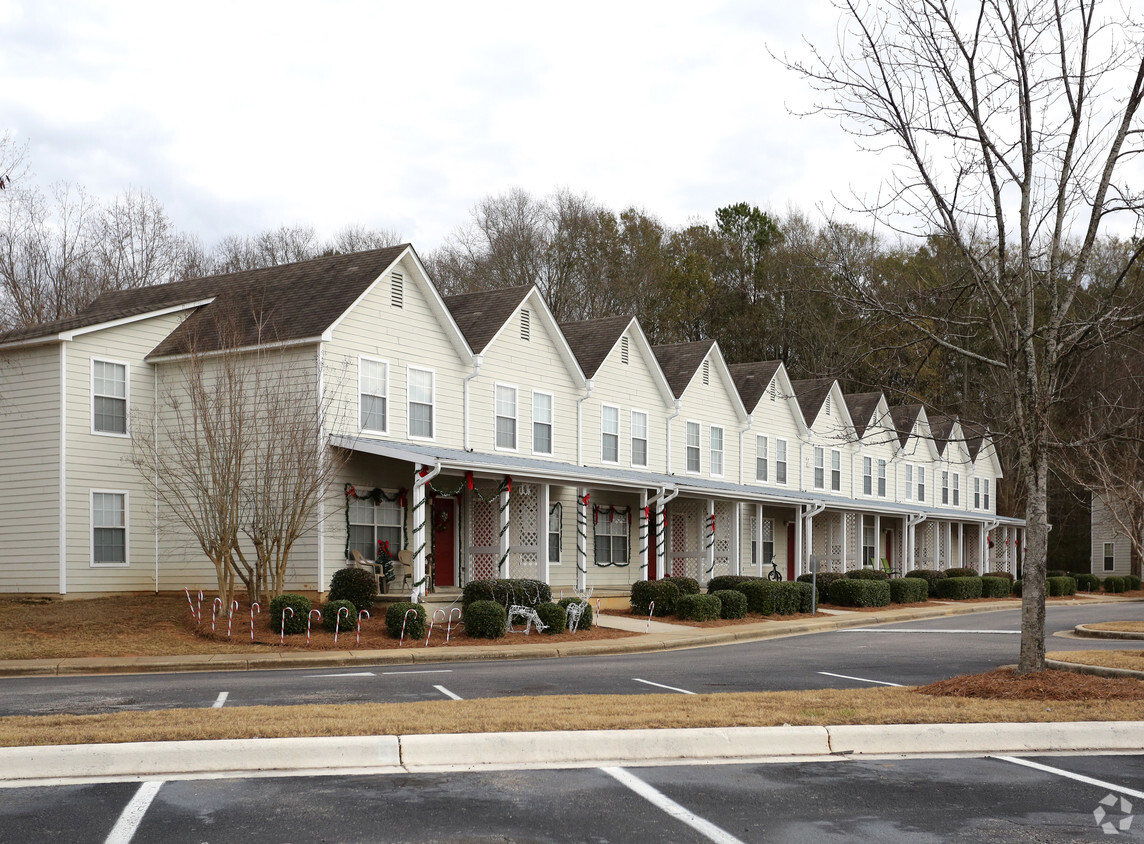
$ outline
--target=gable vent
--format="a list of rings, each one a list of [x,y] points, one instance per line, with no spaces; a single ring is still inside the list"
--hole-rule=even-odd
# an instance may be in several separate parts
[[[395,308],[403,308],[403,274],[395,272],[391,276],[391,305]]]
[[[777,393],[776,380],[773,379],[769,385],[768,392],[770,400],[773,402],[777,400]]]
[[[825,414],[829,416],[831,413],[831,397],[832,396],[828,395],[825,400],[824,409],[825,407]]]
[[[520,335],[522,340],[526,341],[530,341],[530,312],[527,308],[520,311]]]
[[[630,363],[630,351],[629,338],[625,335],[621,340],[621,360],[622,364],[627,365]]]
[[[704,360],[703,365],[703,385],[710,385],[710,364],[709,360]]]

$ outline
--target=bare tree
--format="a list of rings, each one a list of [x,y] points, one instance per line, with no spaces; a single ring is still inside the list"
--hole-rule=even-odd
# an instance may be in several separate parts
[[[386,229],[370,229],[360,225],[353,224],[345,227],[336,234],[324,251],[343,254],[396,246],[403,242],[400,234],[394,230]]]
[[[1144,93],[1144,36],[1119,6],[1108,13],[1100,0],[1024,2],[1017,0],[893,0],[873,6],[853,0],[838,0],[843,23],[836,57],[812,48],[809,60],[783,61],[828,96],[818,111],[835,117],[865,148],[894,153],[898,167],[883,200],[859,204],[882,224],[905,232],[946,237],[968,269],[963,278],[944,285],[918,284],[910,297],[891,300],[878,287],[858,282],[848,288],[854,304],[892,318],[900,328],[987,368],[1006,436],[1012,438],[1026,492],[1027,554],[1024,570],[1020,672],[1043,670],[1048,487],[1050,455],[1071,443],[1058,429],[1065,380],[1079,357],[1141,323],[1140,302],[1126,303],[1116,293],[1144,250],[1144,242],[1127,254],[1106,289],[1088,289],[1097,240],[1112,218],[1124,217],[1130,227],[1140,224],[1140,196],[1123,183],[1122,167],[1141,149],[1139,109]]]

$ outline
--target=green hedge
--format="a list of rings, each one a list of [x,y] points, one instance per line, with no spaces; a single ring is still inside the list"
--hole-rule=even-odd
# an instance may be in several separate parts
[[[765,579],[757,577],[741,575],[720,575],[712,578],[707,585],[707,594],[713,594],[719,591],[733,590],[735,586],[739,583],[755,580]]]
[[[566,626],[566,616],[564,608],[552,602],[538,604],[535,609],[542,623],[546,625],[545,634],[554,635],[565,632]]]
[[[1022,597],[1022,579],[1015,579],[1012,585],[1011,596],[1016,597]]]
[[[466,633],[472,637],[494,639],[506,636],[507,618],[507,612],[504,606],[495,601],[489,600],[474,601],[463,608],[463,617]]]
[[[936,584],[946,576],[943,571],[927,569],[915,569],[905,573],[905,577],[910,577],[923,579],[927,581],[929,598],[937,596]]]
[[[1070,574],[1064,570],[1047,570],[1046,574],[1046,578],[1061,577],[1067,576]]]
[[[1130,574],[1125,576],[1126,583],[1127,587],[1126,591],[1134,591],[1142,589],[1142,580],[1140,576]]]
[[[286,607],[290,607],[293,611],[293,615],[286,614],[285,634],[298,634],[306,632],[308,613],[313,609],[312,602],[306,597],[288,592],[272,599],[269,610],[271,627],[274,633],[281,633],[282,627],[282,616]]]
[[[738,584],[735,589],[746,596],[749,612],[765,615],[792,615],[802,612],[809,612],[813,590],[809,584],[803,582],[758,580]]]
[[[1078,591],[1089,592],[1095,592],[1100,590],[1100,578],[1093,574],[1081,572],[1070,575],[1077,581],[1077,587]]]
[[[888,581],[890,588],[891,602],[898,604],[925,602],[928,597],[928,583],[922,578],[892,578]]]
[[[721,590],[711,593],[721,600],[721,619],[738,619],[747,616],[748,606],[746,595],[739,591],[733,590]]]
[[[353,603],[347,600],[328,601],[321,609],[322,615],[322,622],[324,629],[331,633],[335,632],[336,625],[340,631],[356,629],[357,611]],[[343,608],[347,610],[343,615],[338,612]]]
[[[871,607],[888,606],[891,602],[891,589],[889,580],[841,579],[832,583],[829,592],[829,602],[839,606]]]
[[[593,626],[594,618],[594,609],[590,601],[582,612],[577,630],[584,630],[589,629]],[[560,599],[558,603],[564,611],[567,620],[567,607],[571,604],[580,602],[580,598],[569,597]]]
[[[682,619],[700,622],[714,620],[721,617],[722,603],[718,596],[709,594],[684,594],[677,600],[676,615]]]
[[[662,617],[674,614],[680,594],[678,586],[674,582],[666,580],[638,581],[632,584],[631,590],[630,603],[633,612],[642,615],[654,611],[654,615]],[[654,607],[650,606],[654,601]]]
[[[389,606],[386,611],[385,620],[387,631],[391,638],[400,638],[402,634],[402,627],[406,612],[411,609],[416,610],[415,614],[410,616],[405,624],[405,637],[415,640],[425,635],[427,622],[427,615],[423,605],[409,602],[397,602]]]
[[[1005,578],[1009,584],[1012,584],[1015,579],[1014,575],[1008,572],[1002,571],[987,571],[981,576],[990,577]]]
[[[946,577],[936,583],[937,597],[948,600],[964,600],[982,597],[983,590],[982,577]]]
[[[327,597],[327,601],[347,600],[354,606],[355,624],[357,611],[363,610],[370,610],[377,592],[376,588],[377,584],[375,576],[367,570],[358,568],[343,567],[333,573]]]
[[[958,568],[950,568],[944,571],[947,578],[960,577],[973,577],[980,576],[980,574],[976,569],[969,567],[962,567]]]
[[[849,579],[883,580],[882,581],[891,579],[889,573],[880,569],[866,568],[847,571],[844,575]]]
[[[986,576],[981,577],[982,585],[982,597],[989,598],[1008,598],[1011,592],[1012,584],[1010,580],[1002,577]]]
[[[678,588],[680,595],[691,594],[700,594],[700,589],[698,581],[694,578],[678,576],[664,577],[660,581],[672,583]]]
[[[818,602],[823,603],[828,602],[828,597],[830,584],[837,580],[846,579],[846,575],[834,572],[818,572],[817,577],[816,584],[818,592]],[[810,574],[799,575],[796,581],[811,584],[814,575]]]
[[[1077,581],[1073,578],[1069,576],[1056,576],[1047,578],[1046,585],[1046,591],[1049,596],[1064,596],[1075,595],[1077,590]]]
[[[1106,592],[1111,593],[1121,593],[1127,591],[1127,580],[1121,576],[1112,575],[1108,576],[1103,579],[1103,587]]]
[[[517,578],[513,579],[479,580],[473,581],[465,586],[462,593],[462,608],[476,601],[492,600],[506,608],[512,605],[519,605],[534,608],[539,604],[552,601],[551,587],[541,580]]]

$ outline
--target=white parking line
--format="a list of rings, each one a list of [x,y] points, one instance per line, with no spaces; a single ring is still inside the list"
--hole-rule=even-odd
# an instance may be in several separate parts
[[[382,676],[389,675],[404,675],[427,674],[448,673],[452,673],[452,669],[448,669],[444,670],[425,670],[381,672]]]
[[[462,698],[444,687],[440,685],[434,685],[434,688],[446,696],[454,700],[462,700]]]
[[[332,673],[326,674],[304,675],[308,678],[350,677],[363,677],[376,676],[371,672],[347,672],[345,673]]]
[[[1084,783],[1138,798],[1144,798],[1144,792],[1067,771],[1016,757],[1002,756],[996,756],[992,758],[1050,773]]]
[[[1021,630],[980,630],[958,629],[936,629],[914,628],[848,628],[839,632],[853,633],[857,632],[864,633],[917,633],[962,634],[1020,634]]]
[[[161,787],[165,781],[151,781],[142,783],[139,789],[124,809],[112,830],[106,839],[104,844],[129,844],[132,839],[146,812]]]
[[[679,688],[665,685],[637,678],[633,678],[633,681],[643,683],[652,686],[678,692],[683,694],[694,695],[697,693]]]
[[[224,705],[230,693],[225,691],[220,693],[212,705],[212,708],[222,708]]]
[[[883,685],[895,687],[901,687],[902,684],[856,677],[828,672],[820,671],[819,674],[839,678],[863,682]]]
[[[743,844],[740,840],[708,821],[694,814],[653,787],[624,769],[617,767],[606,767],[600,769],[669,815],[681,821],[711,841],[721,844]]]

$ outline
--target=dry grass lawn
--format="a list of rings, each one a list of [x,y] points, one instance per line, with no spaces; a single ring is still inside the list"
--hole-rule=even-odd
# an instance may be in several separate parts
[[[1087,627],[1097,629],[1124,632],[1144,633],[1144,622],[1136,621],[1111,621],[1084,625]]]
[[[1047,653],[1046,658],[1067,662],[1106,667],[1134,670],[1144,672],[1144,648],[1135,650],[1094,650],[1056,651]]]

